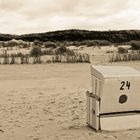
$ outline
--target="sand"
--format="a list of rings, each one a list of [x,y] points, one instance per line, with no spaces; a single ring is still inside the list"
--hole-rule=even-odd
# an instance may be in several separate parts
[[[140,129],[120,131],[113,132],[99,131],[98,133],[86,125],[86,91],[91,89],[90,64],[43,64],[39,65],[0,65],[0,127],[0,140],[100,140],[124,140],[122,139],[133,140],[140,139]],[[111,64],[103,62],[99,64],[108,65],[124,65],[131,66],[135,68],[140,70],[140,62],[115,63]],[[92,64],[98,64],[100,61],[93,61]],[[102,59],[103,56],[100,55]]]

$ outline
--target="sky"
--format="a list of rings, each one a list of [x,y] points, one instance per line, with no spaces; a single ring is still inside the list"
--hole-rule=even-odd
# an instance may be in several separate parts
[[[0,33],[18,34],[22,34],[43,32],[59,30],[71,29],[75,29],[98,30],[115,30],[136,29],[140,29],[140,0],[0,0]]]

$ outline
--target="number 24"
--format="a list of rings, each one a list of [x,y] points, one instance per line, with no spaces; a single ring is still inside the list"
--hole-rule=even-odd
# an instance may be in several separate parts
[[[122,81],[121,84],[120,90],[124,90],[124,86],[125,86],[129,89],[128,90],[130,89],[130,85],[131,85],[129,81],[124,82],[126,81]]]

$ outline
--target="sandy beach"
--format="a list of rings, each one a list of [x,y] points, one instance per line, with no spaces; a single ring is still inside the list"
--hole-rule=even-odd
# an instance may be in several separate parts
[[[133,140],[140,139],[140,129],[123,131],[109,132],[101,131],[97,133],[86,124],[86,91],[91,89],[90,64],[44,64],[40,65],[0,65],[0,91],[1,95],[0,102],[0,140],[65,140],[76,140],[74,139],[83,140],[99,140],[97,139],[105,140],[103,139],[112,140],[124,140],[122,139]],[[130,62],[126,63],[120,62],[122,63],[104,64],[105,65],[124,65],[131,66],[135,68],[140,70],[140,62]]]

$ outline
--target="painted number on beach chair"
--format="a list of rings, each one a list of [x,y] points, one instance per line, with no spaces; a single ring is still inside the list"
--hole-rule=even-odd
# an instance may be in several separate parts
[[[124,82],[126,81],[122,81],[121,84],[120,90],[124,90],[125,88],[126,87],[129,91],[130,87],[130,82],[128,81]]]

